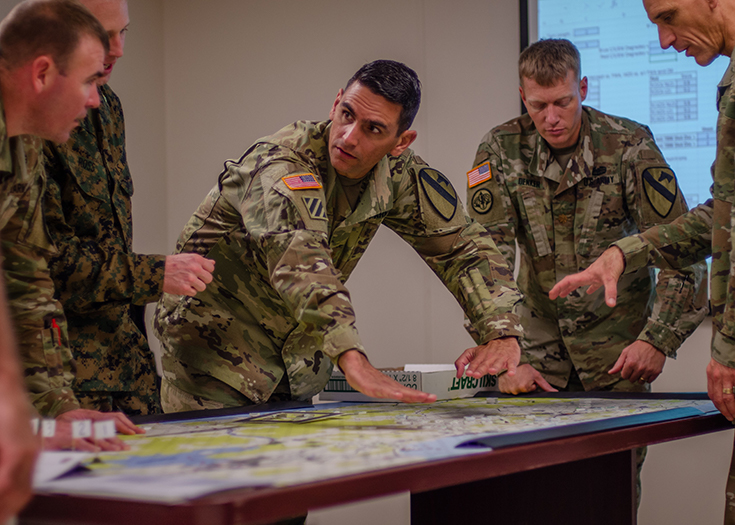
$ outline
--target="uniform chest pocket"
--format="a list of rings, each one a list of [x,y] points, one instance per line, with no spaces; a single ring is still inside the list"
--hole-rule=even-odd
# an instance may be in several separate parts
[[[586,257],[590,255],[593,249],[600,243],[596,241],[598,223],[600,218],[602,206],[605,194],[601,191],[593,190],[590,196],[582,224],[577,247],[577,252],[581,255]]]
[[[549,241],[549,236],[545,219],[548,215],[545,210],[544,199],[533,191],[523,192],[521,196],[525,213],[523,218],[525,228],[533,242],[536,248],[537,256],[542,257],[546,256],[552,253],[551,247]]]

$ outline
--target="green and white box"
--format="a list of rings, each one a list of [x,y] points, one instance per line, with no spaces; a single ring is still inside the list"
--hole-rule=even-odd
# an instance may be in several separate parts
[[[378,369],[383,373],[406,387],[430,393],[436,394],[438,400],[473,397],[477,392],[486,391],[497,391],[497,377],[488,375],[480,379],[464,376],[458,379],[454,365],[424,365],[410,364],[400,368],[392,368]],[[385,402],[386,400],[369,397],[353,389],[348,383],[343,373],[335,368],[330,379],[324,389],[319,395],[319,401],[350,401]]]

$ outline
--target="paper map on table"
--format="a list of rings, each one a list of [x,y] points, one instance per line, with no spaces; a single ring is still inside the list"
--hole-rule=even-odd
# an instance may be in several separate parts
[[[177,502],[232,488],[263,486],[286,486],[431,460],[489,451],[483,448],[456,446],[475,438],[532,431],[567,425],[677,409],[687,409],[700,413],[715,410],[711,402],[702,400],[562,398],[499,398],[491,397],[442,401],[430,405],[330,403],[303,409],[144,425],[148,434],[123,438],[131,447],[130,451],[98,454],[96,461],[87,463],[88,470],[37,486],[35,491],[74,494],[102,495],[144,500]]]

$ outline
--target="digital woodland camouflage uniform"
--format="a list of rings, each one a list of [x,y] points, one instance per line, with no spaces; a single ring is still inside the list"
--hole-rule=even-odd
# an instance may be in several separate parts
[[[477,344],[501,337],[521,335],[519,320],[513,311],[520,299],[511,274],[488,234],[477,224],[470,221],[449,181],[408,150],[399,157],[384,157],[363,181],[361,197],[352,211],[328,157],[329,122],[316,123],[300,121],[256,142],[238,161],[227,161],[217,184],[192,217],[178,240],[177,252],[195,252],[216,260],[213,282],[194,298],[164,295],[158,306],[155,328],[164,346],[163,406],[165,411],[266,402],[275,398],[309,399],[323,388],[339,355],[350,349],[364,350],[355,326],[355,315],[344,284],[382,223],[410,244],[452,292],[477,331]]]
[[[511,269],[515,261],[517,239],[520,252],[518,286],[523,295],[521,315],[524,332],[521,363],[530,363],[555,387],[566,388],[574,366],[584,389],[645,390],[645,386],[608,374],[624,348],[637,339],[648,342],[672,358],[680,345],[696,328],[706,313],[703,281],[705,266],[701,263],[685,270],[661,272],[654,292],[654,270],[643,268],[621,279],[617,306],[611,309],[605,304],[603,290],[589,296],[584,289],[552,302],[547,293],[561,278],[587,268],[612,242],[680,216],[687,208],[674,177],[647,128],[629,120],[610,116],[584,106],[580,142],[563,170],[527,115],[492,129],[482,140],[473,166],[483,168],[469,174],[468,200],[469,214],[488,229]]]
[[[133,194],[133,184],[127,164],[123,113],[119,99],[107,85],[99,87],[100,107],[92,110],[63,146],[46,142],[44,149],[48,181],[44,204],[49,231],[59,251],[49,262],[59,299],[68,319],[70,340],[77,366],[74,388],[84,408],[93,408],[106,411],[121,410],[129,414],[146,414],[160,411],[159,384],[153,355],[147,343],[143,316],[145,303],[157,301],[162,292],[166,256],[137,254],[132,251],[131,198]]]
[[[735,74],[735,52],[729,66],[718,87],[717,156],[712,168],[714,183],[711,190],[713,198],[695,208],[666,227],[657,228],[615,243],[625,253],[626,273],[646,265],[652,265],[664,268],[678,268],[712,255],[710,279],[710,302],[713,318],[712,359],[725,366],[735,369],[735,257],[733,253],[732,222],[735,218],[735,120],[735,91],[731,89]],[[725,524],[735,524],[735,446],[726,490],[727,498],[725,517]]]
[[[23,363],[26,382],[34,405],[41,415],[52,417],[80,407],[70,386],[73,378],[72,357],[68,345],[66,320],[59,304],[54,298],[54,286],[48,271],[46,257],[54,251],[43,222],[42,196],[45,184],[45,177],[41,161],[41,140],[28,136],[8,138],[3,107],[0,99],[0,239],[2,243],[2,265],[10,311]]]

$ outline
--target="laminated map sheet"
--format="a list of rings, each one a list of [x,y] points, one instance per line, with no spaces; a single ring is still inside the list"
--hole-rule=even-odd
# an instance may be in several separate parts
[[[122,437],[132,449],[122,452],[101,453],[86,457],[82,468],[57,479],[36,484],[35,492],[112,497],[143,501],[182,502],[225,490],[248,487],[283,487],[427,461],[487,452],[510,441],[527,442],[537,439],[553,439],[568,430],[578,433],[597,429],[601,424],[616,427],[638,424],[645,415],[655,420],[674,419],[715,412],[711,401],[666,399],[532,398],[503,398],[490,397],[442,401],[430,404],[371,403],[367,404],[333,403],[316,405],[311,408],[147,424],[145,435]]]

